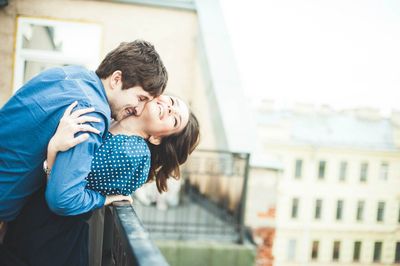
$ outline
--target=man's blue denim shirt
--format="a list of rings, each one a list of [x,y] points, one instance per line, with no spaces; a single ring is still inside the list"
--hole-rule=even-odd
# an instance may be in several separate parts
[[[0,110],[0,221],[12,221],[18,214],[30,195],[47,183],[42,167],[43,163],[46,158],[48,142],[55,132],[59,122],[66,108],[75,101],[78,101],[78,105],[75,109],[94,107],[96,111],[89,115],[100,118],[102,122],[90,124],[101,131],[100,135],[90,133],[90,138],[86,141],[67,151],[58,153],[57,157],[52,169],[46,189],[46,198],[48,205],[52,211],[60,215],[74,215],[81,214],[104,205],[105,199],[100,193],[85,188],[87,183],[85,179],[90,172],[92,158],[107,132],[110,124],[111,114],[104,88],[101,81],[95,73],[79,66],[70,66],[49,69],[39,74],[19,89],[16,93]]]

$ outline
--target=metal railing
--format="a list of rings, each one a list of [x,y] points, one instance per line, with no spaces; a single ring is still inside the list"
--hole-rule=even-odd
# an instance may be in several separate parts
[[[89,240],[89,264],[92,266],[141,266],[154,265],[167,266],[169,265],[160,251],[149,238],[149,234],[144,228],[140,220],[136,214],[133,208],[129,203],[122,202],[118,202],[110,206],[96,211],[91,218]]]
[[[134,206],[145,226],[149,231],[152,238],[161,239],[207,239],[225,240],[232,242],[242,243],[244,238],[244,220],[246,191],[249,167],[249,153],[235,153],[223,151],[198,150],[192,154],[185,166],[181,170],[182,182],[179,194],[179,204],[166,210],[159,210],[153,205],[145,206],[135,201]]]
[[[89,258],[91,266],[160,265],[169,265],[159,250],[150,239],[149,230],[153,238],[191,239],[224,240],[231,242],[243,243],[244,237],[244,220],[246,191],[249,167],[249,154],[218,151],[199,150],[194,153],[182,169],[182,178],[183,184],[179,192],[179,204],[165,211],[159,210],[154,206],[145,206],[135,201],[134,206],[124,202],[115,203],[111,206],[97,210],[91,218],[90,227],[89,246],[90,254]]]

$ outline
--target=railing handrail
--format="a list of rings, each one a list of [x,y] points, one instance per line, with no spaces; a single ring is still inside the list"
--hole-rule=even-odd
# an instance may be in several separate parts
[[[169,265],[160,251],[150,239],[149,234],[143,226],[141,221],[130,203],[126,202],[116,202],[109,206],[96,210],[93,214],[89,223],[90,227],[89,240],[89,265],[94,266],[141,266],[154,265],[167,266]]]
[[[141,266],[154,265],[167,266],[169,265],[160,251],[149,238],[149,234],[143,226],[139,218],[131,205],[126,202],[117,202],[113,204],[114,214],[114,226],[120,227],[121,231],[120,239],[128,245],[125,249],[126,253],[132,253],[126,256],[132,256],[135,265]]]

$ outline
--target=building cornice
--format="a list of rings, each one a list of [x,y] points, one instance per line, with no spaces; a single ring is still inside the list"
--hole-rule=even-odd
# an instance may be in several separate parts
[[[194,0],[108,0],[106,1],[112,2],[128,4],[142,5],[147,6],[158,7],[167,8],[180,9],[192,11],[196,11],[196,8]]]

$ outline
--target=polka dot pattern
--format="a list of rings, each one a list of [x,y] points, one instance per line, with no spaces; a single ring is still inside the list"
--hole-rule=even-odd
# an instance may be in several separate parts
[[[103,195],[129,195],[146,182],[150,168],[151,157],[149,148],[145,140],[139,136],[113,135],[108,132],[103,143],[96,152],[92,160],[91,171],[87,178],[87,183],[86,187],[99,192]]]

